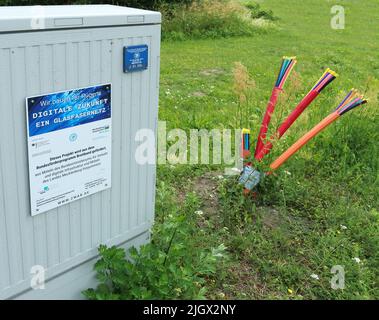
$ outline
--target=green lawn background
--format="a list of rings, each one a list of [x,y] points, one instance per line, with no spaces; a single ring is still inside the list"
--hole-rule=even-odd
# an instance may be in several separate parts
[[[258,124],[267,102],[283,55],[296,55],[298,59],[296,70],[301,76],[301,89],[293,98],[298,102],[321,75],[325,68],[329,67],[339,73],[338,79],[323,92],[271,154],[277,155],[335,108],[338,100],[353,87],[372,94],[370,104],[345,116],[311,142],[278,171],[278,175],[268,180],[262,188],[259,201],[236,204],[239,195],[230,191],[231,181],[219,181],[216,195],[219,204],[211,211],[206,200],[202,205],[207,223],[200,226],[206,231],[198,234],[200,244],[216,245],[223,241],[230,249],[231,259],[221,270],[222,280],[210,283],[209,298],[309,298],[366,299],[379,298],[379,252],[378,153],[379,130],[377,92],[379,73],[379,1],[326,1],[267,0],[259,2],[263,9],[271,9],[279,19],[274,27],[252,37],[163,42],[162,46],[160,107],[159,118],[166,121],[169,128],[232,128],[237,100],[233,91],[233,65],[237,60],[243,63],[256,83],[251,118]],[[196,178],[213,169],[207,166],[161,165],[158,169],[158,191],[163,182],[179,194],[196,190]],[[346,272],[346,287],[343,291],[330,289],[331,269],[333,265],[343,265]],[[333,30],[330,26],[332,5],[343,5],[346,14],[344,30]],[[267,217],[274,213],[277,220],[274,227],[267,227]],[[312,278],[311,274],[317,274],[319,280]],[[164,215],[162,208],[157,215]]]

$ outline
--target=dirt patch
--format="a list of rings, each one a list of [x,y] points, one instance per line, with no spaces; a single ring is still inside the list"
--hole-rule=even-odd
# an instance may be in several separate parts
[[[217,191],[219,181],[222,176],[220,172],[212,172],[205,173],[205,174],[192,180],[188,180],[187,183],[186,188],[180,189],[177,195],[179,204],[182,204],[185,200],[187,192],[195,192],[199,197],[202,203],[201,210],[206,214],[217,214],[219,211],[219,201]]]
[[[204,97],[207,95],[205,93],[200,91],[195,91],[197,92],[194,92],[193,91],[192,96],[197,97]]]
[[[254,268],[250,262],[246,260],[242,260],[238,262],[240,263],[234,265],[229,268],[229,274],[231,278],[231,283],[225,291],[227,299],[259,299],[263,297],[267,293],[267,289],[264,283],[260,280],[259,275]]]
[[[248,259],[249,254],[240,254],[232,259],[236,259],[233,263],[229,264],[226,270],[226,279],[221,283],[216,285],[212,290],[211,297],[218,299],[260,299],[267,296],[269,292],[264,280],[252,262]],[[186,181],[186,187],[180,190],[178,196],[178,200],[183,203],[188,192],[195,192],[201,200],[201,206],[199,209],[203,213],[196,219],[198,227],[208,232],[212,232],[207,222],[212,220],[212,228],[217,228],[222,227],[222,224],[218,225],[220,221],[220,203],[218,195],[218,187],[222,178],[223,180],[222,172],[212,171]],[[271,207],[260,207],[261,215],[264,226],[271,229],[279,228],[282,221],[279,211]],[[231,257],[235,255],[230,251]]]
[[[265,226],[270,229],[274,229],[278,227],[280,225],[281,221],[279,212],[275,209],[270,207],[266,207],[262,212],[262,221]]]
[[[226,72],[222,69],[216,68],[212,69],[205,69],[199,72],[200,75],[205,76],[221,75],[225,73]]]
[[[202,207],[205,214],[216,214],[219,210],[219,201],[217,192],[218,184],[221,175],[217,172],[209,172],[198,178],[194,180],[193,186],[193,190],[201,198],[203,205]]]

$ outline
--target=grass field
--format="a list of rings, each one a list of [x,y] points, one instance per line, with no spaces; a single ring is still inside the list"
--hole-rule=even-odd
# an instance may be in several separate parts
[[[192,235],[202,247],[217,246],[223,242],[228,249],[228,260],[221,263],[217,279],[209,279],[207,297],[231,299],[379,299],[379,146],[378,94],[379,90],[379,48],[377,20],[379,16],[379,5],[377,1],[364,0],[328,1],[267,0],[261,2],[262,8],[271,9],[278,18],[276,26],[252,37],[164,42],[162,47],[160,108],[159,119],[167,122],[168,128],[231,128],[235,126],[234,119],[237,99],[233,91],[233,63],[239,61],[245,65],[256,84],[249,108],[251,115],[248,123],[256,133],[283,55],[296,55],[298,59],[296,69],[300,79],[282,114],[294,106],[320,76],[325,68],[329,67],[338,72],[339,78],[327,88],[272,151],[272,157],[279,154],[332,110],[343,95],[352,87],[367,93],[370,99],[369,104],[346,115],[312,141],[285,164],[275,175],[266,179],[260,189],[256,200],[244,199],[234,180],[219,177],[222,166],[159,165],[158,169],[157,220],[173,208],[179,212],[187,193],[197,198],[202,215],[194,214],[193,218],[198,220]],[[334,30],[330,27],[331,7],[336,3],[345,7],[346,18],[344,30]],[[333,290],[330,283],[332,277],[331,268],[336,265],[344,266],[345,273],[345,289]]]

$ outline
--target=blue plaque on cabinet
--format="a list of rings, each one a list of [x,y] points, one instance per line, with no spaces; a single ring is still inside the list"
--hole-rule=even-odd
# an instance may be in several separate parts
[[[147,69],[148,67],[148,46],[146,45],[132,45],[134,46],[130,46],[124,47],[124,72],[128,73],[131,72],[142,71]]]

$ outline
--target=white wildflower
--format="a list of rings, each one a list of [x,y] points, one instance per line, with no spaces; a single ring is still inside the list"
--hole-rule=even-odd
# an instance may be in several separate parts
[[[348,227],[344,225],[340,225],[340,227],[342,230],[346,230],[347,228]]]
[[[203,215],[203,211],[199,210],[195,211],[195,214],[199,216],[202,216]]]
[[[316,274],[311,274],[311,276],[310,274],[311,278],[318,280],[319,280],[319,276]]]
[[[359,264],[360,262],[361,264],[361,262],[360,258],[356,257],[353,258],[353,259],[355,262]]]

